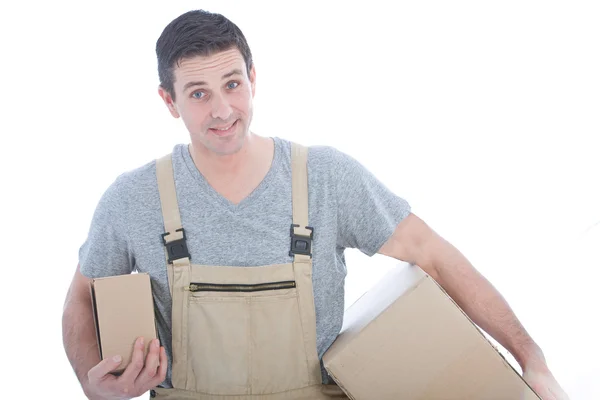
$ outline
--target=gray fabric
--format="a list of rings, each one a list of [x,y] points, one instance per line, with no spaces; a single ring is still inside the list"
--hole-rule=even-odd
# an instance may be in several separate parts
[[[344,312],[345,248],[356,248],[371,257],[389,239],[397,224],[410,213],[409,203],[391,192],[356,160],[330,146],[312,146],[308,154],[309,225],[314,227],[313,270],[318,352],[320,359],[340,332]],[[275,149],[273,164],[262,183],[238,205],[234,205],[217,193],[205,180],[195,166],[186,145],[180,144],[173,149],[173,164],[182,224],[185,229],[192,263],[207,265],[226,265],[246,267],[286,263],[293,261],[289,254],[290,240],[289,231],[292,220],[291,179],[291,147],[289,141],[274,137]],[[120,175],[103,194],[95,211],[87,239],[78,251],[82,274],[90,278],[130,273],[135,270],[149,273],[152,279],[159,337],[169,356],[169,371],[163,386],[171,388],[171,303],[164,250],[160,237],[164,230],[156,178],[155,161]]]

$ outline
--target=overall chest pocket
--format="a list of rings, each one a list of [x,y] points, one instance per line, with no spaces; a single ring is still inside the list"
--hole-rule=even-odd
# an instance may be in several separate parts
[[[228,395],[257,394],[270,394],[300,388],[308,385],[309,371],[300,313],[298,293],[295,281],[279,281],[254,284],[218,284],[207,282],[193,282],[189,284],[188,321],[188,389],[204,393]]]

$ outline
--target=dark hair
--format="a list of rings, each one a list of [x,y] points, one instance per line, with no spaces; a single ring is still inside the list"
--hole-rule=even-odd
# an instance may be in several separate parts
[[[222,15],[202,10],[193,10],[180,15],[166,26],[156,43],[156,51],[160,84],[175,100],[174,85],[174,70],[180,61],[197,56],[208,56],[237,47],[243,57],[249,75],[252,65],[252,55],[247,42],[241,30],[232,22]]]

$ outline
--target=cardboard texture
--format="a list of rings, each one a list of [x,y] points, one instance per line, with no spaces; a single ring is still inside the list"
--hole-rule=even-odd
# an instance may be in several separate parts
[[[435,281],[417,266],[404,264],[391,271],[376,285],[355,302],[346,312],[342,332],[323,357],[326,370],[351,399],[406,400],[468,399],[487,400],[536,400],[540,399],[469,318]]]
[[[144,358],[147,354],[150,341],[157,337],[153,300],[150,279],[148,273],[134,273],[136,274],[123,275],[93,279],[91,283],[91,290],[98,345],[101,359],[118,355],[122,356],[122,361],[116,373],[122,372],[130,362],[136,338],[141,336],[145,338],[145,345]]]

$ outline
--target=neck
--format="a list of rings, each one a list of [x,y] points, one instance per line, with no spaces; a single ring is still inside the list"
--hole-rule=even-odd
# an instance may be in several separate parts
[[[244,171],[248,171],[250,167],[256,164],[257,158],[261,158],[265,144],[268,139],[249,133],[246,137],[240,150],[233,154],[223,155],[214,153],[202,145],[196,145],[192,142],[188,147],[193,161],[200,172],[207,177],[225,179],[237,176]]]

